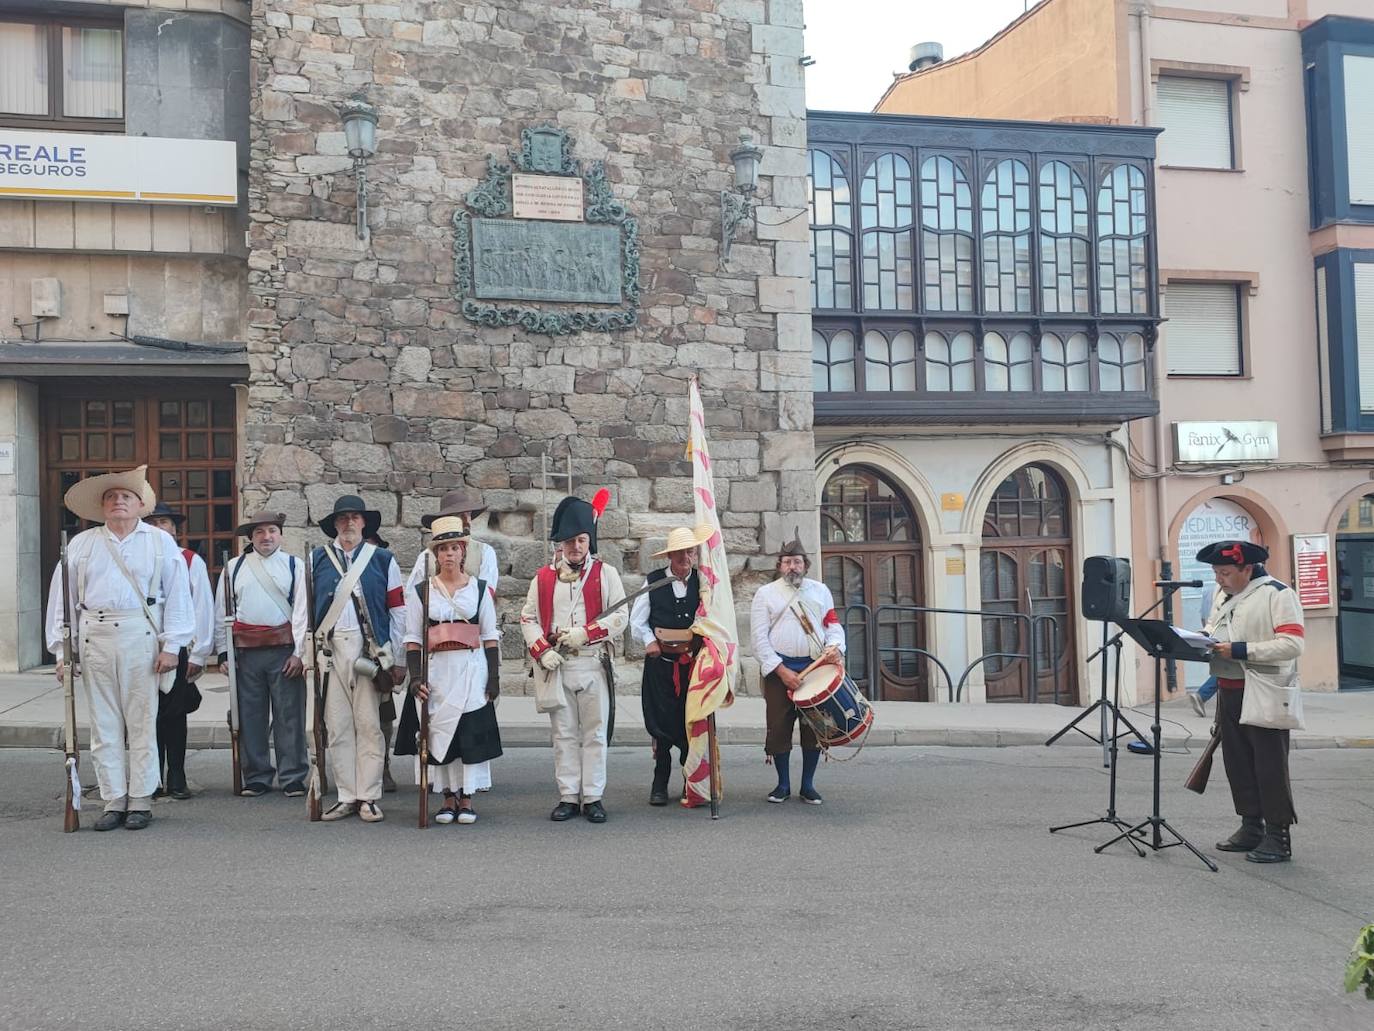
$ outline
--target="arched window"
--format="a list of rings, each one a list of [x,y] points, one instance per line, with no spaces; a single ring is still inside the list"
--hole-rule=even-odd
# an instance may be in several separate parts
[[[823,489],[821,501],[821,517],[823,538],[826,543],[878,543],[919,541],[919,530],[910,507],[897,489],[880,473],[863,466],[848,466],[832,475]]]
[[[983,288],[985,309],[990,312],[1028,312],[1032,308],[1030,237],[1031,208],[1029,174],[1026,164],[1019,160],[1003,159],[990,169],[982,187],[981,210]]]
[[[1047,392],[1086,391],[1090,389],[1089,345],[1086,335],[1079,333],[1072,334],[1066,341],[1051,332],[1041,336],[1042,366],[1042,390]]]
[[[848,182],[839,163],[824,151],[813,149],[810,153],[810,168],[807,182],[810,207],[810,245],[812,268],[812,307],[822,309],[853,309],[852,272],[852,208]]]
[[[1087,193],[1081,178],[1067,163],[1055,161],[1042,166],[1039,178],[1039,217],[1042,308],[1047,313],[1091,313],[1091,296],[1089,267],[1091,243]]]
[[[971,391],[975,389],[974,352],[974,338],[969,332],[957,332],[948,340],[943,334],[932,331],[926,334],[924,341],[926,380],[926,389],[931,392],[942,391]]]
[[[1033,389],[1033,348],[1031,336],[1024,332],[1014,333],[1008,341],[1001,334],[990,332],[984,335],[984,355],[985,387],[986,391],[1029,391]]]
[[[851,392],[856,389],[854,339],[853,334],[846,330],[836,331],[828,337],[820,331],[813,329],[812,337],[813,349],[813,390],[818,393],[831,392]]]
[[[1137,166],[1122,164],[1115,167],[1104,176],[1098,197],[1098,265],[1100,309],[1102,314],[1126,314],[1149,313],[1147,239],[1148,234],[1147,203],[1144,173]]]
[[[949,157],[933,156],[922,162],[920,192],[923,258],[923,285],[926,307],[930,311],[973,311],[973,247],[971,191],[965,174]]]
[[[1105,392],[1124,391],[1145,391],[1146,385],[1144,337],[1138,333],[1128,333],[1120,337],[1113,334],[1104,334],[1099,338],[1098,349],[1100,389]]]
[[[913,186],[911,166],[905,157],[886,152],[868,166],[861,184],[861,203],[863,304],[866,310],[913,310]]]
[[[1067,492],[1058,474],[1046,465],[1032,464],[1020,468],[1001,483],[995,492],[986,512],[983,529],[983,538],[1059,538],[1068,536]]]
[[[908,331],[900,331],[890,338],[876,330],[870,330],[864,335],[865,387],[867,391],[900,391],[910,392],[916,390],[916,345],[914,335]]]

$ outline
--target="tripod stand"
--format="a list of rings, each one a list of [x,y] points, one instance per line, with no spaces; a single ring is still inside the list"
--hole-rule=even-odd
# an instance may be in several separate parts
[[[1093,657],[1102,655],[1101,698],[1046,742],[1047,748],[1071,729],[1075,729],[1094,740],[1098,740],[1076,725],[1094,711],[1102,710],[1102,742],[1105,752],[1110,744],[1110,760],[1104,764],[1109,767],[1109,801],[1106,816],[1050,827],[1050,833],[1103,823],[1121,830],[1138,854],[1143,857],[1146,853],[1131,835],[1130,826],[1116,813],[1118,740],[1121,735],[1119,724],[1124,723],[1137,738],[1144,740],[1139,731],[1121,714],[1119,706],[1120,670],[1123,631],[1119,631],[1108,639],[1107,623],[1103,621],[1103,645]],[[1114,649],[1115,669],[1112,701],[1107,701],[1107,650],[1110,646]],[[1107,710],[1112,715],[1110,736],[1107,729]]]
[[[1151,815],[1134,827],[1125,828],[1118,836],[1093,849],[1099,854],[1118,841],[1128,840],[1140,855],[1140,843],[1157,852],[1167,848],[1183,845],[1214,873],[1219,868],[1164,819],[1161,813],[1161,703],[1163,680],[1162,672],[1164,660],[1169,657],[1191,661],[1205,661],[1206,655],[1179,636],[1168,623],[1162,621],[1138,619],[1122,623],[1122,629],[1153,657],[1155,665],[1154,683],[1155,691],[1154,718],[1151,729],[1153,741],[1153,802]],[[1177,587],[1165,587],[1165,598],[1169,597]],[[1164,830],[1176,840],[1164,841]],[[1145,828],[1151,828],[1149,838],[1143,835]]]

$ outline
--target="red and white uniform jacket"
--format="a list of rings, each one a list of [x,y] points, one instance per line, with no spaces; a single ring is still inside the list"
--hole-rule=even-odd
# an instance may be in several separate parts
[[[551,647],[550,638],[555,630],[581,626],[588,630],[588,646],[584,651],[599,653],[604,646],[614,648],[621,640],[629,619],[628,609],[624,606],[605,618],[601,613],[626,597],[618,571],[598,559],[589,559],[584,564],[582,577],[574,577],[560,557],[556,564],[542,567],[531,583],[521,614],[521,630],[529,655],[535,661]]]

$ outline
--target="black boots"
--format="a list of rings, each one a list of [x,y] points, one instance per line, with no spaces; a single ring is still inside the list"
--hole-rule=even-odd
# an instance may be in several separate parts
[[[1264,822],[1261,818],[1243,817],[1241,827],[1227,839],[1216,844],[1218,850],[1226,852],[1248,852],[1256,848],[1265,836],[1265,827]]]
[[[1268,825],[1260,842],[1245,857],[1249,862],[1267,864],[1291,861],[1291,841],[1288,827],[1282,826]]]
[[[560,801],[550,815],[550,819],[555,822],[564,822],[570,819],[580,811],[580,806],[576,803],[572,802]]]

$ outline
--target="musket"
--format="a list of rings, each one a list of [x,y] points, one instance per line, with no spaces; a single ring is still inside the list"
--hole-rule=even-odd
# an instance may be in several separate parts
[[[307,797],[308,816],[311,822],[321,821],[323,796],[328,790],[325,760],[326,737],[324,723],[324,698],[326,689],[323,685],[326,675],[321,669],[317,635],[312,548],[306,546],[304,579],[307,603],[312,678],[313,716],[312,723],[314,750],[314,759]]]
[[[63,598],[63,619],[62,630],[64,713],[65,793],[64,832],[76,832],[79,828],[79,813],[81,794],[79,779],[79,752],[77,742],[74,677],[76,659],[73,638],[73,613],[68,562],[68,533],[64,530],[61,535],[61,574]]]
[[[229,698],[228,724],[230,732],[232,783],[233,794],[238,797],[242,791],[242,781],[239,754],[239,731],[238,688],[236,672],[236,654],[233,636],[233,624],[235,620],[235,604],[233,580],[230,568],[230,551],[226,548],[223,552],[222,573],[225,583],[225,613],[223,621],[225,633]]]
[[[419,794],[418,825],[421,830],[428,826],[429,761],[429,710],[427,700],[421,700],[416,692],[416,702],[419,708],[418,758],[419,762],[418,785]],[[422,609],[420,655],[420,682],[428,688],[429,662],[430,651],[429,642],[429,625],[430,595],[432,587],[430,568],[430,553],[427,548],[424,555],[425,579],[421,595]]]

